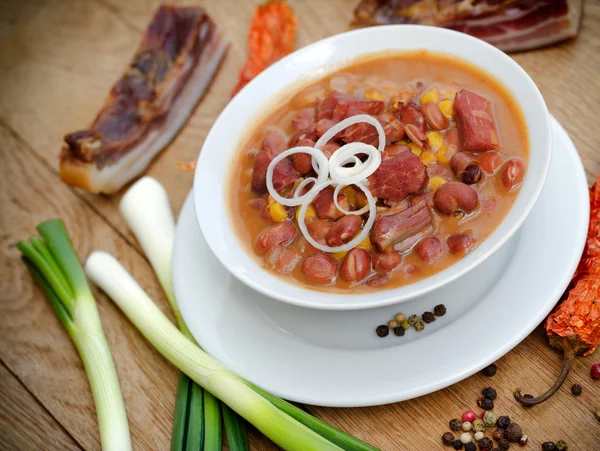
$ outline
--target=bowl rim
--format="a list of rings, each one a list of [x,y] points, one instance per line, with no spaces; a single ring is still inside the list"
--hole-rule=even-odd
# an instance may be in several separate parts
[[[329,310],[357,310],[381,307],[407,301],[431,292],[455,280],[475,268],[500,248],[517,232],[531,212],[538,200],[548,176],[552,154],[550,117],[544,100],[535,83],[523,68],[502,51],[480,39],[453,30],[423,25],[386,25],[349,31],[322,39],[297,50],[270,66],[247,84],[225,107],[209,131],[200,152],[194,178],[194,202],[197,221],[211,251],[233,276],[249,287],[271,298],[301,307]],[[499,228],[506,221],[522,193],[518,194],[512,207],[494,231],[482,243],[493,243],[484,250],[477,252],[482,246],[447,268],[421,280],[398,287],[379,291],[385,294],[381,299],[350,303],[342,300],[343,295],[354,298],[369,297],[372,293],[336,293],[314,290],[286,282],[259,265],[250,256],[250,261],[261,272],[269,274],[276,284],[301,293],[317,293],[321,299],[333,296],[337,302],[329,303],[308,300],[272,289],[256,281],[246,272],[233,267],[231,262],[220,253],[216,246],[216,241],[208,239],[209,229],[201,212],[207,201],[204,196],[195,194],[202,185],[202,175],[205,170],[203,163],[209,152],[202,150],[211,146],[217,133],[234,109],[242,107],[247,96],[269,77],[284,69],[287,64],[328,44],[342,42],[350,36],[369,35],[375,33],[385,33],[400,29],[411,32],[439,34],[440,38],[451,35],[456,38],[480,47],[491,57],[499,58],[523,79],[533,100],[541,107],[543,114],[539,119],[544,139],[543,147],[547,149],[546,156],[542,160],[541,174],[520,213],[504,233],[492,240]],[[384,53],[388,51],[400,53],[423,50],[447,54],[463,60],[464,58],[445,50],[416,46],[410,49],[389,48],[357,53],[347,58],[320,66],[324,71],[321,78],[365,55]],[[288,81],[282,89],[267,93],[268,101],[256,107],[257,116],[261,117],[273,107],[274,100],[305,78]],[[248,114],[240,123],[256,127],[257,120]],[[510,91],[510,86],[496,74],[492,74]],[[472,61],[466,61],[487,73],[491,72]],[[244,142],[242,137],[236,142],[236,150]],[[247,254],[246,250],[239,243],[240,253]],[[227,217],[227,229],[234,229]],[[517,98],[518,105],[523,109],[523,103]],[[238,243],[240,238],[231,230]],[[227,182],[220,187],[227,190]],[[320,77],[309,77],[310,82]],[[526,120],[529,129],[530,122]]]

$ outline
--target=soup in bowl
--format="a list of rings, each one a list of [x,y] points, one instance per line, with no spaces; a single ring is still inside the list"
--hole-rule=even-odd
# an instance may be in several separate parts
[[[198,218],[207,242],[215,254],[239,279],[267,295],[300,305],[324,308],[368,308],[409,299],[448,283],[484,260],[516,231],[537,200],[549,169],[550,147],[548,116],[541,96],[527,75],[507,56],[481,41],[458,33],[425,27],[399,26],[356,31],[330,38],[294,53],[259,76],[230,103],[209,134],[199,160],[194,189]],[[270,91],[271,82],[286,80],[279,93]],[[389,42],[403,42],[411,35],[410,45],[390,46]],[[260,98],[265,97],[252,112],[247,105]],[[295,74],[302,64],[309,66]],[[214,194],[217,185],[223,192]]]

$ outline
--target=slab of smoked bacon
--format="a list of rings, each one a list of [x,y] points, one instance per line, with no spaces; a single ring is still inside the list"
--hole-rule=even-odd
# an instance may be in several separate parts
[[[548,45],[577,35],[583,9],[582,0],[362,0],[354,11],[355,19],[353,25],[363,26],[389,24],[401,24],[408,23],[434,25],[454,29],[480,38],[505,51],[521,51]]]
[[[65,144],[60,154],[60,176],[64,182],[92,192],[111,194],[116,192],[143,172],[152,160],[172,139],[188,119],[195,105],[205,92],[217,69],[227,49],[228,45],[214,23],[202,8],[167,6],[162,5],[156,12],[146,31],[138,49],[125,73],[113,86],[100,112],[90,127],[65,136]]]

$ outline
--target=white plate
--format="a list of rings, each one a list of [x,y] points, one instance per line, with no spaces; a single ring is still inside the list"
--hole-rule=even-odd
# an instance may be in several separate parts
[[[423,297],[395,306],[357,311],[324,311],[291,306],[264,296],[248,288],[229,273],[212,254],[202,236],[195,217],[193,199],[189,196],[182,210],[177,228],[174,258],[174,287],[183,316],[197,341],[212,355],[236,373],[269,391],[286,399],[309,404],[340,407],[375,405],[400,401],[430,393],[464,379],[499,358],[519,343],[543,320],[566,288],[579,260],[586,236],[589,213],[588,188],[582,165],[571,141],[560,125],[553,119],[553,143],[555,151],[547,184],[534,210],[519,232],[500,250],[486,262],[456,281]],[[377,337],[373,329],[399,312],[420,314],[440,303],[447,305],[448,313],[419,333],[412,329],[402,338],[391,335],[383,339]],[[470,342],[469,352],[456,353],[456,344]],[[491,324],[501,325],[490,334]]]

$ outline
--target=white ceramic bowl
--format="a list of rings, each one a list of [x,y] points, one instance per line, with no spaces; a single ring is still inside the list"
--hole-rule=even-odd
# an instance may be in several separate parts
[[[252,81],[228,104],[211,129],[201,151],[194,180],[194,198],[197,217],[203,234],[211,250],[225,267],[244,284],[272,298],[304,307],[326,309],[364,309],[393,304],[415,298],[440,287],[460,277],[481,263],[495,252],[518,230],[533,208],[545,183],[551,160],[551,131],[548,111],[539,90],[524,70],[506,54],[485,42],[461,33],[439,28],[413,25],[393,25],[368,28],[344,33],[322,40],[297,51],[271,66]],[[311,290],[286,282],[260,267],[250,255],[242,248],[230,222],[228,203],[228,183],[231,167],[239,153],[242,142],[272,107],[272,101],[288,88],[307,80],[317,80],[362,55],[385,51],[404,51],[423,49],[454,55],[494,75],[509,89],[518,101],[524,114],[529,133],[530,158],[526,175],[519,194],[512,208],[498,228],[472,252],[450,267],[430,277],[402,287],[382,290],[367,294],[336,294]]]

